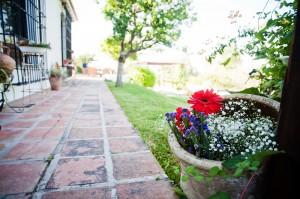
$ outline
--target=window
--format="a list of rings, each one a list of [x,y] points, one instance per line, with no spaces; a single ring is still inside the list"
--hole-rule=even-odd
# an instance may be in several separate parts
[[[22,39],[26,39],[33,43],[45,43],[46,39],[45,12],[45,0],[0,0],[0,40],[7,46],[11,47],[11,56],[15,59],[16,63],[16,69],[14,75],[13,84],[18,85],[30,83],[43,80],[46,76],[45,77],[46,70],[40,63],[40,57],[36,55],[22,55],[21,51],[17,47],[17,42]]]

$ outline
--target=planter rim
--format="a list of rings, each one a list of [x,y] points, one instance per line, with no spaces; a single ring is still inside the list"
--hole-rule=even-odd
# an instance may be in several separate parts
[[[217,166],[222,169],[222,161],[211,160],[203,158],[199,158],[196,156],[188,152],[184,149],[181,146],[178,142],[176,137],[174,133],[173,132],[169,132],[168,136],[168,140],[171,150],[177,158],[181,161],[185,162],[185,163],[193,165],[200,169],[204,170],[209,171],[212,167]],[[264,97],[256,95],[248,94],[230,94],[232,95],[227,95],[223,96],[223,99],[240,98],[238,99],[254,100],[267,105],[276,109],[276,111],[279,111],[280,103],[274,100]]]
[[[168,140],[171,150],[174,154],[180,161],[184,161],[184,162],[195,166],[200,169],[209,171],[212,167],[217,166],[220,168],[222,168],[222,163],[221,161],[211,160],[203,158],[199,158],[196,156],[188,152],[180,146],[173,132],[170,132],[168,135]]]
[[[237,94],[233,94],[221,96],[224,98],[222,99],[229,99],[236,98],[248,100],[252,100],[257,101],[259,102],[267,105],[274,108],[275,109],[279,112],[280,107],[280,103],[279,102],[269,98],[257,95],[249,94],[235,93]]]

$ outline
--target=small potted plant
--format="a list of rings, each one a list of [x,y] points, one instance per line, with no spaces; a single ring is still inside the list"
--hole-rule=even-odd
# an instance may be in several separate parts
[[[51,90],[59,90],[61,85],[61,81],[62,73],[61,66],[57,63],[56,63],[54,68],[51,69],[50,72],[49,82],[50,81]]]
[[[169,135],[168,139],[170,147],[172,151],[179,161],[181,166],[181,178],[180,183],[181,187],[189,199],[206,199],[217,193],[222,193],[226,192],[231,198],[243,198],[248,179],[247,175],[243,176],[245,170],[257,170],[261,163],[260,161],[265,154],[277,153],[277,145],[275,138],[276,121],[279,108],[279,103],[270,99],[260,96],[244,94],[235,94],[222,97],[218,95],[211,90],[201,90],[193,94],[187,102],[191,105],[190,109],[178,107],[175,112],[166,113],[166,118],[172,131]],[[235,169],[232,173],[226,170],[231,168]],[[258,159],[254,156],[259,154]]]

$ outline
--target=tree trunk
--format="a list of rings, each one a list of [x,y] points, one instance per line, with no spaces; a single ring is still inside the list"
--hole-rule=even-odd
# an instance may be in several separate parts
[[[125,62],[125,58],[121,55],[120,55],[118,60],[118,64],[117,77],[115,86],[118,87],[122,86],[123,84],[122,79],[123,71],[123,67]]]

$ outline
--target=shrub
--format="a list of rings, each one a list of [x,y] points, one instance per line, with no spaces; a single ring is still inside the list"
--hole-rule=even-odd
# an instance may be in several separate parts
[[[76,73],[78,74],[82,74],[83,72],[83,68],[79,66],[77,66],[76,69]]]
[[[134,76],[133,74],[132,81],[135,83],[141,85],[145,87],[153,87],[155,83],[156,78],[154,73],[150,70],[147,68],[142,67],[138,67],[138,69],[137,67]]]

